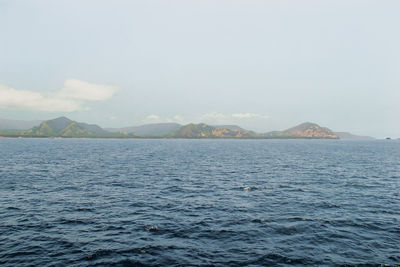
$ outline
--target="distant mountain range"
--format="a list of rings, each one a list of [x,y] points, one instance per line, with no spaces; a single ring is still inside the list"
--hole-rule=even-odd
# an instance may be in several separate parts
[[[340,139],[351,140],[374,140],[375,138],[368,136],[364,136],[356,135],[346,132],[335,132],[338,136]]]
[[[195,124],[182,125],[175,123],[162,123],[120,128],[108,128],[104,129],[97,125],[73,121],[65,117],[62,117],[51,120],[43,121],[17,121],[0,119],[0,135],[4,136],[25,137],[77,137],[100,138],[231,138],[254,139],[293,139],[297,138],[308,139],[373,139],[372,137],[358,136],[342,132],[334,132],[327,128],[308,122],[283,131],[274,131],[266,133],[257,133],[253,131],[246,130],[236,125],[208,125],[203,123]]]
[[[109,133],[100,127],[96,125],[92,124],[80,123],[73,121],[65,117],[61,117],[56,119],[45,121],[40,123],[40,125],[34,127],[28,130],[22,131],[20,133],[21,136],[38,136],[61,137],[92,137],[100,135],[108,135]]]
[[[283,131],[275,131],[265,134],[266,137],[275,138],[303,138],[324,139],[339,139],[338,135],[329,129],[324,127],[320,127],[320,126],[314,123],[306,122],[294,127],[288,129]]]
[[[0,130],[26,130],[36,126],[40,124],[43,121],[32,121],[16,120],[12,120],[4,119],[0,118]]]
[[[165,136],[177,130],[182,127],[182,125],[175,123],[157,123],[155,124],[149,124],[138,126],[129,127],[121,128],[105,128],[107,131],[115,133],[122,132],[128,133],[133,132],[138,135],[140,136],[157,137]]]
[[[258,134],[254,132],[245,130],[238,127],[223,128],[216,126],[212,126],[202,123],[198,124],[189,124],[181,127],[177,130],[167,135],[167,137],[172,138],[262,138],[262,134]]]
[[[132,133],[130,134],[126,134],[112,133],[103,129],[99,126],[94,124],[90,124],[73,121],[65,117],[61,117],[55,119],[41,122],[39,125],[27,130],[20,131],[12,135],[27,137],[138,137]]]

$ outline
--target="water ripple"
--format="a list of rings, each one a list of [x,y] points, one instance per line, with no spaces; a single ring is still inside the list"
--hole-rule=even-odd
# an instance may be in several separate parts
[[[103,140],[81,139],[15,139],[1,138],[0,144],[0,265],[9,266],[232,266],[344,265],[395,265],[400,263],[400,142],[347,142],[319,140]]]

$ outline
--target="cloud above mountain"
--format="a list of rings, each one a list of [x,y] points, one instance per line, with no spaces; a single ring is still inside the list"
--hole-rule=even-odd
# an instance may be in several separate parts
[[[118,92],[118,88],[114,86],[90,83],[83,81],[75,79],[69,79],[64,82],[64,86],[59,92],[58,96],[62,98],[73,99],[78,99],[92,101],[103,101],[108,99],[112,97],[117,90]]]
[[[201,122],[215,125],[216,124],[239,124],[248,125],[245,123],[249,123],[258,122],[263,123],[271,118],[267,115],[263,114],[251,113],[231,113],[233,114],[216,112],[211,112],[200,115],[185,115],[177,115],[170,117],[166,117],[158,115],[152,114],[145,117],[142,122],[146,123],[163,122],[173,122],[183,124],[192,123],[190,122],[199,123]]]
[[[202,115],[199,120],[204,122],[211,123],[238,123],[247,121],[260,120],[264,120],[269,119],[269,116],[264,114],[250,113],[237,113],[229,114],[215,112],[209,113]]]
[[[162,122],[162,118],[161,120],[160,116],[153,114],[151,114],[147,116],[143,119],[143,123],[155,123]]]
[[[0,83],[0,109],[13,109],[52,112],[70,112],[87,109],[85,104],[89,101],[104,101],[112,97],[118,90],[118,88],[114,86],[91,83],[75,79],[69,79],[64,82],[63,88],[54,92],[38,92],[26,90],[19,90]]]
[[[260,118],[267,119],[270,117],[267,115],[262,114],[248,113],[237,113],[230,115],[234,118],[245,119],[249,119]]]

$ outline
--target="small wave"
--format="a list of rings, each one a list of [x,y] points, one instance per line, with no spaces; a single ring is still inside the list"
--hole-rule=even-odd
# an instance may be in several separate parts
[[[7,210],[22,210],[20,208],[9,206],[11,207],[7,207]]]
[[[133,267],[139,267],[156,266],[158,265],[154,265],[147,263],[141,263],[143,262],[127,259],[123,259],[125,260],[118,261],[111,264],[108,262],[103,263],[99,263],[100,266],[103,265],[121,266],[126,267],[132,266]]]
[[[86,260],[91,260],[89,261],[95,260],[99,258],[104,257],[115,254],[117,253],[113,250],[105,249],[101,249],[103,250],[99,250],[85,257]]]
[[[58,221],[59,224],[76,225],[92,225],[94,222],[90,220],[84,219],[71,219],[63,218]]]
[[[77,207],[79,208],[74,208],[74,211],[83,212],[93,212],[94,210],[93,208],[83,207]]]
[[[306,258],[292,257],[290,257],[275,253],[269,253],[269,254],[262,256],[257,259],[253,261],[246,262],[246,265],[259,265],[263,266],[270,265],[275,265],[279,263],[287,265],[294,265],[319,264],[314,262],[313,262]]]

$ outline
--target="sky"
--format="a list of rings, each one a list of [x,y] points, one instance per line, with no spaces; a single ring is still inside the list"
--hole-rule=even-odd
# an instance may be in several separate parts
[[[375,1],[363,0],[241,0],[145,0],[141,1],[63,0],[0,0],[0,117],[8,119],[42,120],[65,116],[78,121],[98,124],[104,127],[121,127],[162,122],[225,124],[236,124],[245,128],[262,132],[285,129],[307,121],[316,123],[336,131],[345,131],[382,138],[387,136],[400,137],[400,15],[400,1],[379,0]]]

